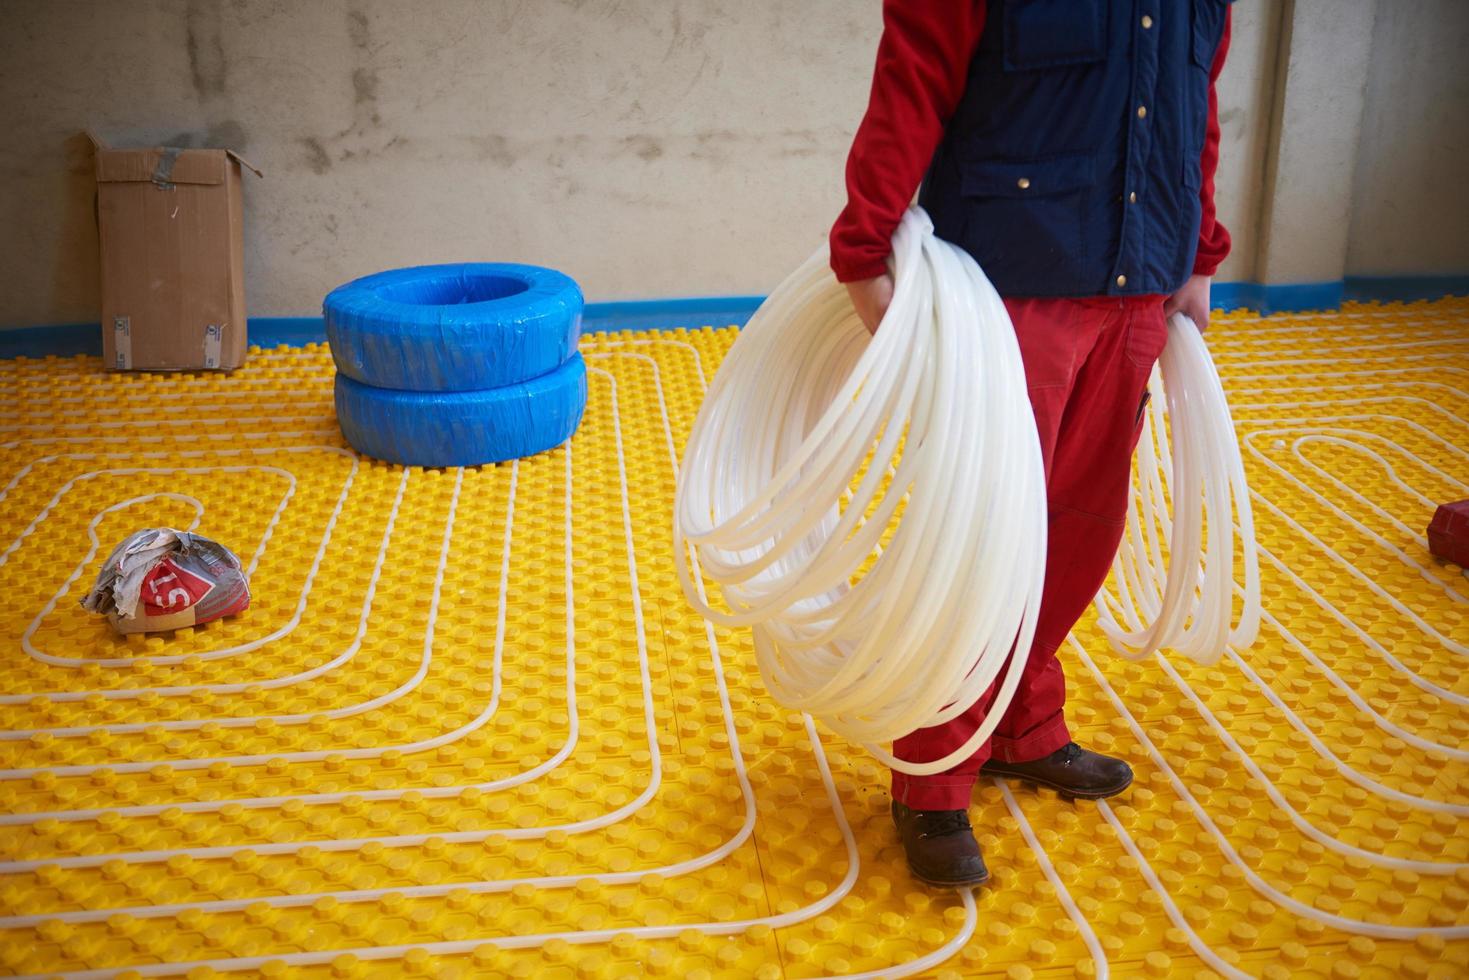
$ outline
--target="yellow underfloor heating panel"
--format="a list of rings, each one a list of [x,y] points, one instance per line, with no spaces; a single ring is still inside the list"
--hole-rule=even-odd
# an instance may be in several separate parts
[[[1208,337],[1231,399],[1254,497],[1267,613],[1258,644],[1207,669],[1164,655],[1136,665],[1113,656],[1088,620],[1063,652],[1076,737],[1089,746],[1128,757],[1138,778],[1126,795],[1100,805],[986,780],[971,808],[994,879],[971,897],[911,881],[887,814],[886,773],[865,754],[764,696],[745,633],[708,629],[682,602],[669,551],[676,457],[733,329],[590,335],[582,343],[591,371],[587,421],[569,447],[519,463],[459,471],[401,470],[346,451],[332,419],[331,360],[323,346],[257,351],[235,375],[108,375],[89,357],[0,363],[0,970],[12,974],[359,977],[1099,977],[1469,977],[1469,579],[1428,556],[1423,532],[1436,502],[1469,497],[1469,302],[1455,300],[1285,316],[1219,315]],[[119,638],[77,604],[110,546],[138,527],[195,524],[249,564],[256,601],[244,616],[165,636]]]

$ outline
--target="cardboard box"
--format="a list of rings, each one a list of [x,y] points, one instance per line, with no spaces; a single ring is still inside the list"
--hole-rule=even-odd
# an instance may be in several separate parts
[[[236,369],[246,360],[247,333],[243,277],[242,166],[264,176],[231,150],[166,148],[113,149],[88,132],[96,148],[104,361],[113,370],[149,370]]]

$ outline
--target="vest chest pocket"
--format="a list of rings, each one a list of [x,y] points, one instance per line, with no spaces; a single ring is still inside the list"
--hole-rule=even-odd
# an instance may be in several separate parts
[[[1059,155],[1029,160],[980,159],[963,163],[962,190],[965,197],[981,197],[1042,198],[1090,186],[1095,181],[1096,155],[1092,151]]]
[[[1086,259],[1082,224],[1086,213],[1085,200],[1094,181],[1096,158],[1094,153],[1077,153],[1032,160],[978,160],[964,163],[960,187],[968,205],[964,246],[977,256],[996,238],[1023,244],[1028,260],[1043,265],[1056,262],[1078,262]]]
[[[1108,3],[1104,0],[1009,0],[1003,7],[1003,66],[1006,71],[1023,71],[1103,61],[1106,55]]]

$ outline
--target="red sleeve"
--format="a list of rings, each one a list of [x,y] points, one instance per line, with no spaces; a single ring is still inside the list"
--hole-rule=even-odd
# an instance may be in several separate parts
[[[1212,276],[1230,251],[1231,239],[1228,230],[1217,220],[1214,202],[1215,177],[1219,156],[1220,129],[1218,119],[1216,83],[1225,61],[1230,41],[1230,14],[1226,12],[1224,30],[1212,64],[1208,103],[1208,116],[1205,142],[1201,154],[1201,186],[1200,195],[1202,211],[1197,252],[1193,272],[1198,275]]]
[[[885,272],[891,239],[925,172],[964,90],[970,61],[985,23],[986,0],[883,0],[884,29],[878,50],[868,108],[854,139],[846,166],[848,201],[830,233],[831,266],[839,281],[847,282],[874,277]]]

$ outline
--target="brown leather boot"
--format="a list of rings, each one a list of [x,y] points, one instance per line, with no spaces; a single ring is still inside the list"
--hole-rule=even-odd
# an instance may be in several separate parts
[[[1072,742],[1043,758],[1023,763],[1003,762],[992,759],[982,766],[982,774],[1023,780],[1056,789],[1064,796],[1085,799],[1100,799],[1116,795],[1129,786],[1134,774],[1126,761],[1086,750]]]
[[[891,805],[892,817],[905,850],[910,871],[922,882],[939,887],[979,886],[989,879],[989,875],[969,821],[967,810],[916,811],[894,800]]]

